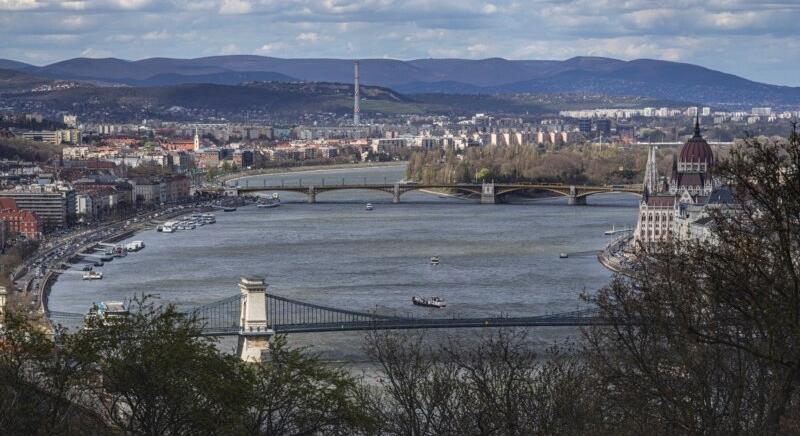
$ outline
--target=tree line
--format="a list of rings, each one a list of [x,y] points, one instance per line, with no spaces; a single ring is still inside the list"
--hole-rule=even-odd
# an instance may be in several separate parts
[[[502,182],[558,183],[573,184],[592,184],[596,185],[640,183],[647,160],[647,154],[645,146],[638,150],[623,150],[619,148],[595,149],[584,146],[574,146],[554,151],[541,151],[529,146],[512,145],[467,149],[462,155],[451,151],[423,151],[412,154],[407,165],[407,178],[425,183],[463,183],[489,181]],[[661,152],[659,162],[665,163],[660,170],[669,172],[672,150]]]
[[[0,434],[110,434],[181,435],[185,434],[334,435],[765,435],[800,434],[800,137],[794,132],[786,141],[748,140],[717,165],[717,175],[729,182],[737,203],[710,211],[712,238],[706,241],[674,242],[655,248],[645,247],[629,272],[615,276],[609,285],[583,298],[597,306],[603,324],[583,329],[581,341],[556,345],[546,356],[533,353],[528,330],[501,330],[479,333],[472,342],[456,336],[435,345],[420,333],[368,333],[364,349],[378,367],[375,376],[360,377],[324,362],[306,350],[289,347],[281,336],[274,338],[269,360],[249,365],[217,351],[212,340],[199,337],[196,322],[170,307],[155,307],[145,297],[136,302],[129,318],[106,327],[58,334],[55,342],[17,317],[9,315],[0,354]]]

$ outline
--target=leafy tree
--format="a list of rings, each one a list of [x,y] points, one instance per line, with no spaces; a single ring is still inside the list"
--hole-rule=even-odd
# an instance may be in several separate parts
[[[343,434],[351,434],[358,429],[368,427],[369,419],[358,405],[355,394],[357,386],[356,380],[342,371],[321,362],[317,358],[301,349],[292,349],[287,346],[284,336],[276,336],[271,339],[269,361],[250,367],[250,383],[251,389],[243,424],[247,434],[260,435]]]
[[[246,371],[235,357],[220,355],[211,339],[200,337],[200,325],[192,318],[177,312],[174,306],[156,307],[145,298],[134,299],[131,315],[108,325],[90,325],[89,329],[77,333],[71,341],[84,363],[93,363],[93,371],[86,377],[91,381],[88,407],[95,407],[104,420],[127,434],[164,435],[177,434],[224,434],[235,428],[239,417],[245,413],[244,403],[248,390]]]
[[[479,169],[475,176],[475,179],[480,182],[482,182],[488,180],[492,175],[492,171],[488,168],[483,168]]]
[[[0,434],[12,435],[35,434],[65,435],[70,434],[105,434],[108,430],[94,414],[78,405],[81,390],[83,369],[75,360],[75,356],[69,348],[56,349],[55,345],[48,334],[35,327],[26,318],[7,313],[3,323],[4,331],[0,341],[0,423]]]

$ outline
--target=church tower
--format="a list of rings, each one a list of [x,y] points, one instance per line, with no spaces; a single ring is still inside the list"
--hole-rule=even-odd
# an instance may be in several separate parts
[[[200,142],[199,133],[197,127],[195,127],[194,142],[193,148],[195,152],[199,151],[200,149]]]

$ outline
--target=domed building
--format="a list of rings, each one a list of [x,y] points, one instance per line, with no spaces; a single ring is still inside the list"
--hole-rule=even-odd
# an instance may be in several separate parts
[[[667,181],[661,180],[657,174],[656,151],[654,147],[650,150],[644,178],[644,193],[641,200],[638,221],[635,233],[635,241],[645,246],[668,240],[676,236],[680,238],[689,237],[690,232],[677,230],[691,227],[690,222],[702,215],[709,198],[716,188],[716,184],[711,172],[715,164],[715,157],[711,147],[701,134],[698,116],[695,123],[694,134],[682,147],[677,158],[673,158],[672,173]]]

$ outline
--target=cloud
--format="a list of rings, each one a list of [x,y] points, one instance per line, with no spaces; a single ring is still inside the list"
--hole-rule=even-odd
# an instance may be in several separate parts
[[[303,32],[305,33],[301,33],[296,36],[296,40],[304,43],[308,43],[313,44],[319,41],[320,37],[318,33],[312,32]]]
[[[231,15],[245,14],[249,13],[252,9],[252,5],[249,1],[243,0],[223,0],[220,6],[219,12],[222,14]]]
[[[63,29],[70,30],[82,30],[86,29],[90,27],[94,24],[94,20],[86,16],[82,15],[73,15],[64,17],[61,21],[61,25]]]
[[[135,36],[130,34],[114,34],[106,37],[105,40],[106,42],[121,43],[127,43],[133,41],[135,38]]]
[[[11,11],[22,11],[36,9],[42,6],[37,0],[0,0],[0,10]]]
[[[106,58],[111,57],[111,52],[107,50],[90,48],[87,48],[81,52],[81,56],[89,58]]]
[[[254,54],[263,55],[272,55],[285,49],[288,46],[282,42],[272,42],[264,44],[260,47],[254,50]]]
[[[239,45],[231,43],[224,46],[219,50],[219,54],[222,55],[230,55],[239,54],[243,51],[237,46]]]
[[[160,40],[166,40],[171,38],[172,36],[171,34],[163,30],[161,31],[152,31],[144,34],[141,37],[142,40],[147,40],[151,41]]]
[[[149,5],[152,2],[149,0],[112,0],[112,4],[122,9],[137,10]]]
[[[517,59],[563,59],[584,54],[630,59],[643,57],[691,62],[757,79],[800,85],[800,25],[800,2],[793,0],[669,0],[377,0],[0,0],[0,57],[34,61],[54,61],[78,55],[85,51],[134,59],[161,56],[184,58],[224,53],[250,53],[278,56],[415,59],[429,57],[487,58],[496,56]]]

